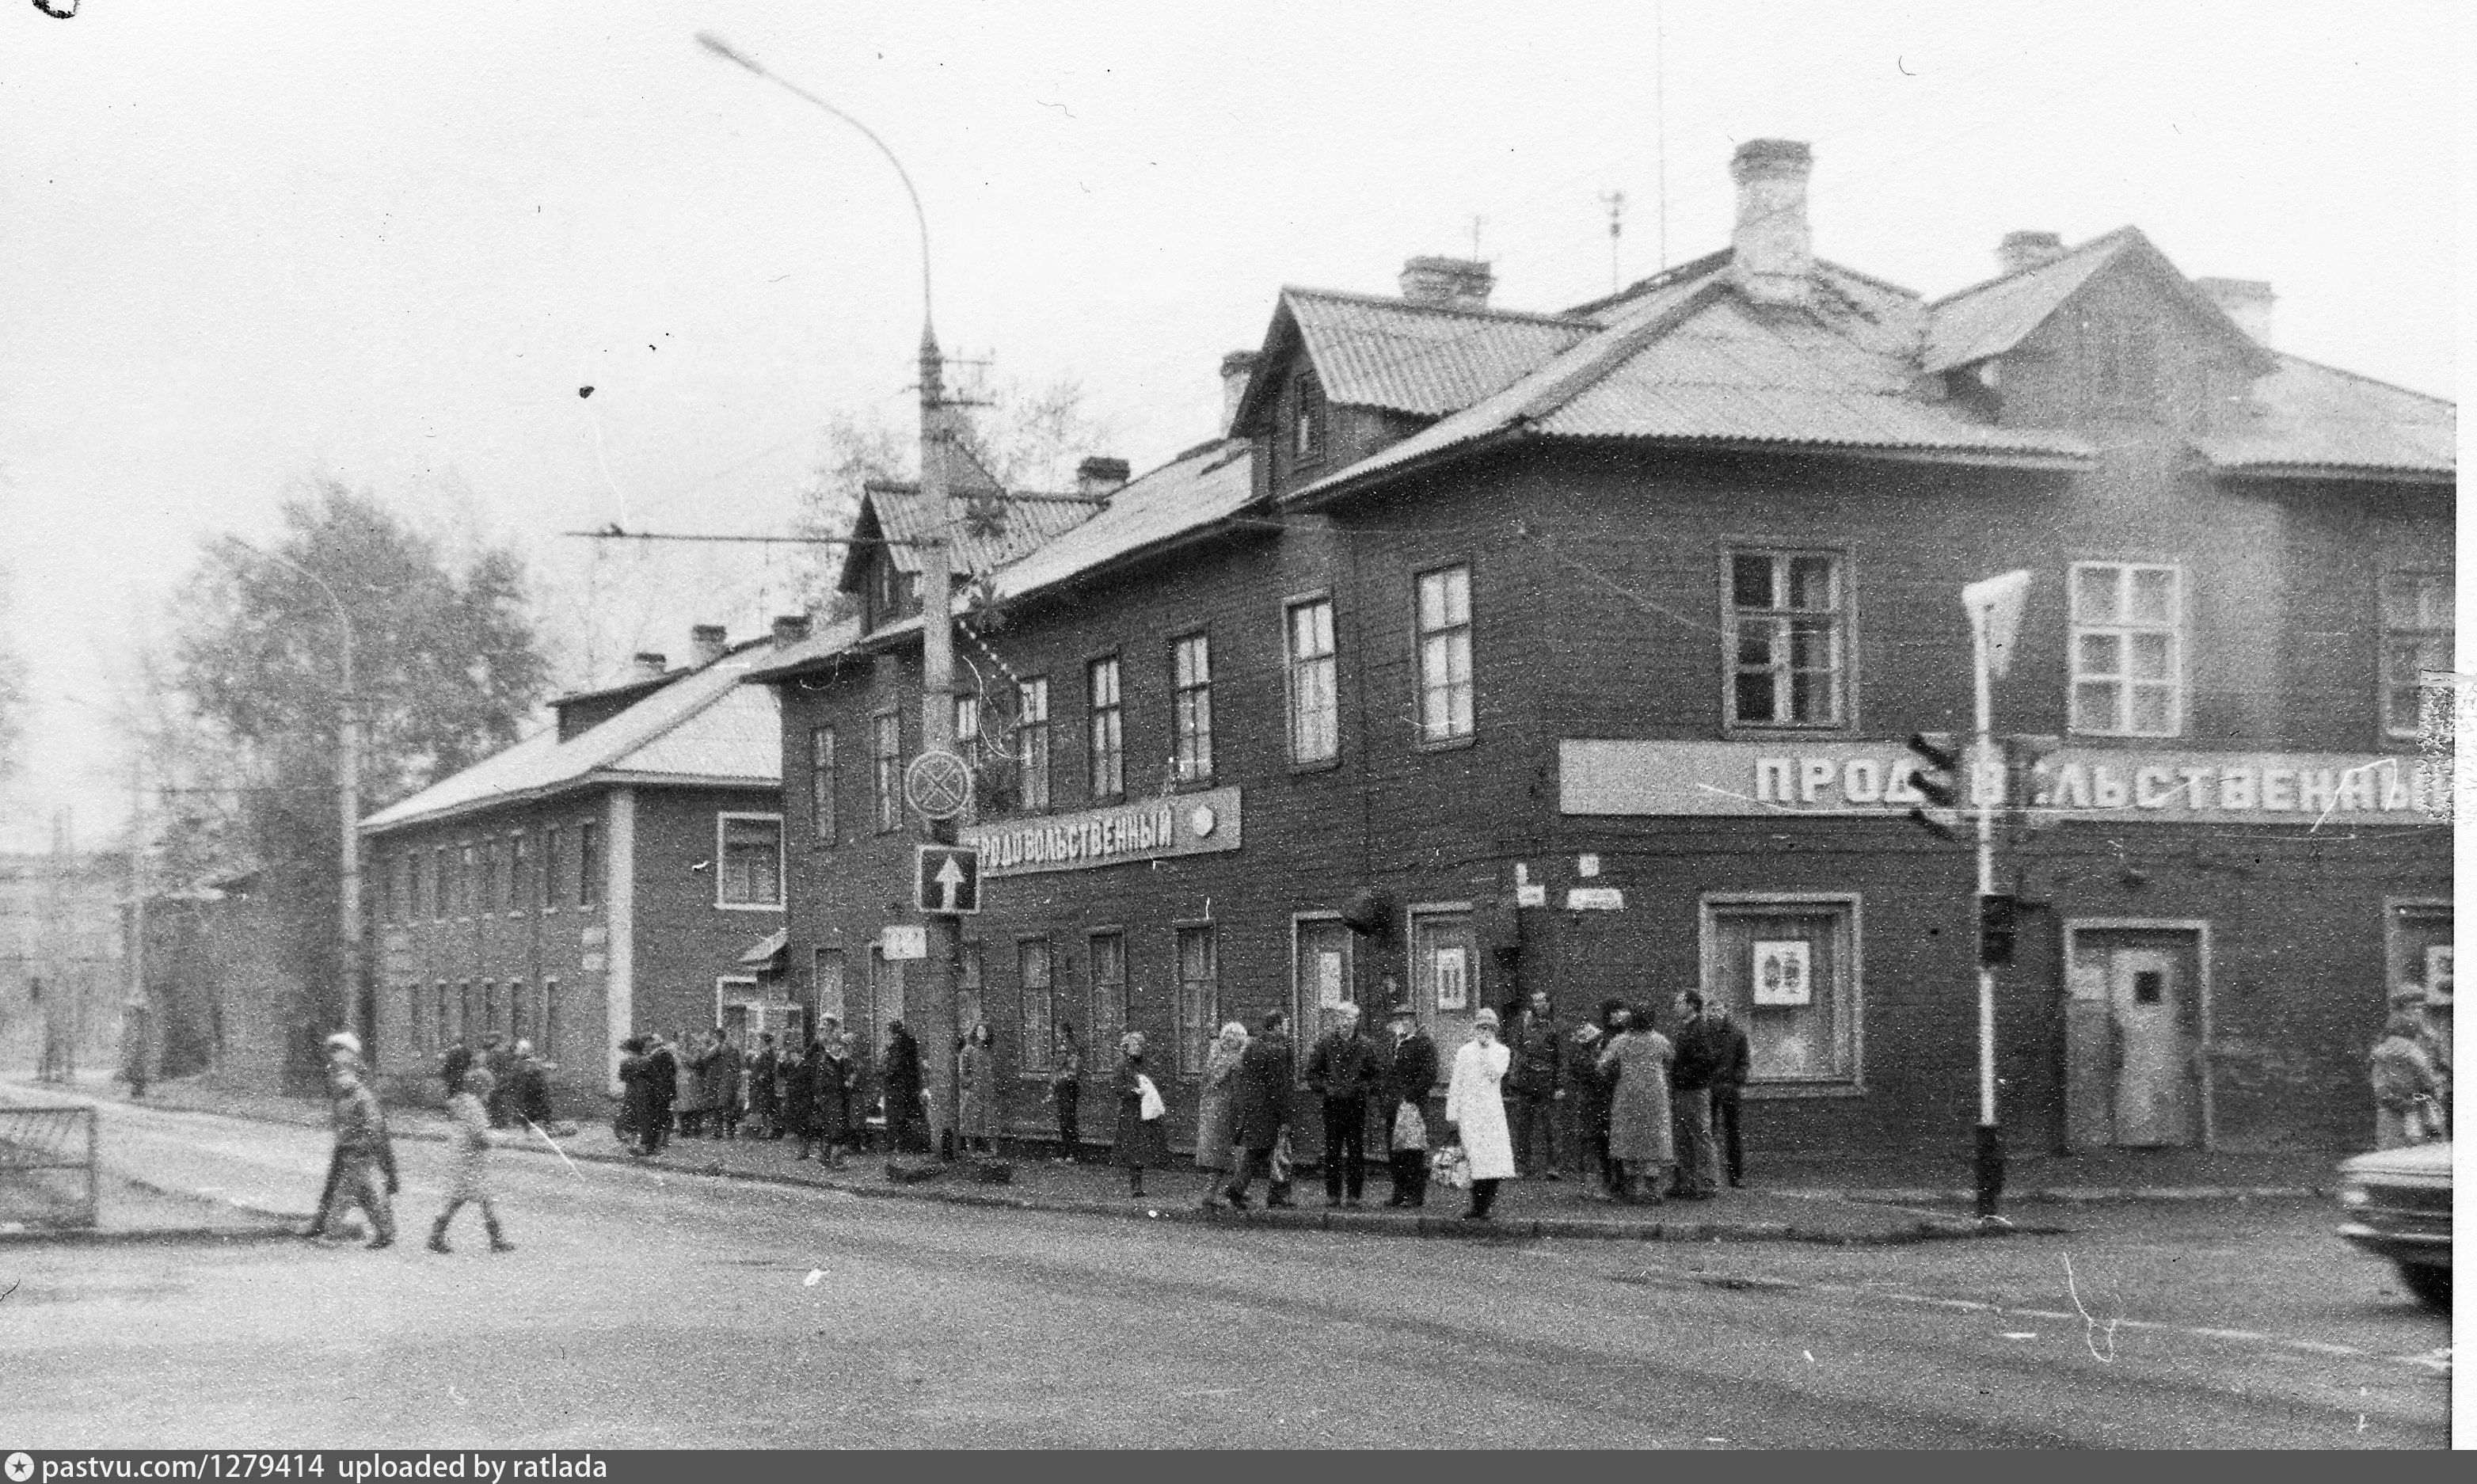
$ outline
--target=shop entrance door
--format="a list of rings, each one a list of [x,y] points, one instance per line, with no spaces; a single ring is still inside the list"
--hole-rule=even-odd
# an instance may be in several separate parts
[[[2074,1101],[2088,1107],[2096,1100],[2086,1095],[2105,1089],[2103,1124],[2085,1132],[2120,1146],[2164,1146],[2199,1144],[2202,1131],[2201,1088],[2195,1052],[2202,1040],[2203,1012],[2198,934],[2186,929],[2080,929],[2073,936],[2076,994],[2092,1011],[2104,1010],[2104,1031],[2089,1038],[2090,1051],[2104,1054],[2077,1060],[2073,1079],[2083,1084]]]

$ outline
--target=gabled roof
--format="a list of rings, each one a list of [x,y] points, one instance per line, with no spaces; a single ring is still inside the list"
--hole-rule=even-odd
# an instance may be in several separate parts
[[[2261,476],[2326,477],[2350,468],[2384,475],[2410,474],[2450,480],[2456,474],[2456,407],[2453,403],[2286,354],[2278,354],[2278,369],[2254,383],[2249,405],[2224,414],[2210,434],[2196,440],[2216,469]]]
[[[1123,486],[1104,509],[989,574],[993,597],[1000,603],[1041,593],[1119,562],[1159,548],[1243,515],[1254,495],[1249,443],[1237,440],[1216,440],[1197,446]],[[775,682],[812,671],[852,650],[861,637],[854,627],[845,626],[777,652],[748,678],[760,682]],[[875,641],[917,631],[916,618],[875,631]]]
[[[2216,302],[2197,288],[2137,228],[2127,226],[2095,238],[2043,263],[1955,292],[1930,306],[1920,368],[1933,375],[2007,353],[2019,344],[2094,277],[2114,263],[2138,259],[2152,266],[2168,292],[2204,319],[2216,324],[2226,339],[2255,355],[2258,371],[2268,372],[2272,365]]]
[[[1595,308],[1604,325],[1496,393],[1349,467],[1290,492],[1289,499],[1314,499],[1374,475],[1502,438],[1633,439],[1946,456],[2042,465],[2080,463],[2091,452],[2085,440],[2061,431],[1996,427],[1973,420],[1939,398],[1914,359],[1923,314],[1913,294],[1818,261],[1813,301],[1806,309],[1782,311],[1745,303],[1726,277],[1727,255],[1715,255],[1695,274],[1676,277]]]
[[[1284,319],[1296,333],[1327,402],[1437,418],[1494,392],[1592,332],[1590,319],[1431,305],[1337,291],[1285,288],[1265,348],[1275,351],[1286,337]]]
[[[1090,517],[1101,507],[1065,495],[1048,494],[1012,500],[1004,506],[1004,523],[992,532],[975,532],[957,508],[952,559],[956,574],[988,572]],[[852,533],[857,540],[847,550],[838,581],[843,591],[859,591],[872,541],[912,541],[929,537],[933,523],[916,482],[868,481]],[[969,496],[1001,492],[999,484],[967,456],[950,460],[950,501],[958,507]],[[884,547],[898,571],[913,574],[921,570],[920,553],[914,545],[900,544]]]
[[[562,742],[555,725],[362,820],[362,831],[372,834],[590,785],[634,783],[780,787],[781,739],[777,707],[772,692],[740,684],[760,661],[770,658],[768,642],[761,640],[736,649],[712,664],[682,675],[613,717]]]

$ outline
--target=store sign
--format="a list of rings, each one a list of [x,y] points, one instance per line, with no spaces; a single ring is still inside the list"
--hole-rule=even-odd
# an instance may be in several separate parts
[[[2419,806],[2450,796],[2441,763],[2417,756],[2213,752],[2200,750],[2064,748],[2050,755],[2048,784],[2034,805],[2065,817],[2169,823],[2290,822],[2432,823],[2439,817]],[[1908,784],[1914,760],[1900,742],[1811,743],[1566,741],[1561,744],[1561,810],[1572,816],[1700,816],[1859,817],[1899,815],[1924,802]]]
[[[1162,858],[1241,848],[1240,790],[1231,787],[1059,816],[982,825],[960,831],[960,843],[979,849],[984,878],[1111,866]]]

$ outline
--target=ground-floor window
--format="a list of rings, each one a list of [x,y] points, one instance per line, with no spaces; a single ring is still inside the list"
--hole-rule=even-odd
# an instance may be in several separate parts
[[[1294,943],[1292,1003],[1294,1040],[1306,1044],[1320,1033],[1325,1013],[1353,1000],[1353,946],[1351,930],[1337,917],[1301,917],[1292,919]]]
[[[1088,1043],[1096,1056],[1109,1058],[1113,1066],[1116,1045],[1127,1027],[1125,937],[1115,930],[1089,934],[1088,941]]]
[[[560,982],[556,979],[544,979],[541,989],[541,1033],[539,1053],[547,1061],[557,1063],[562,1058],[564,1029]]]
[[[869,1002],[860,1010],[857,1042],[872,1066],[877,1065],[882,1042],[892,1022],[903,1018],[905,997],[905,961],[887,958],[882,948],[871,948]]]
[[[719,976],[715,982],[715,1012],[713,1023],[732,1038],[735,1044],[745,1046],[752,1043],[755,1033],[765,1028],[763,1010],[756,1004],[760,989],[759,980],[752,976]]]
[[[2387,907],[2386,946],[2389,961],[2388,985],[2392,991],[2413,983],[2431,994],[2437,989],[2452,986],[2453,909],[2447,902],[2392,902]]]
[[[1413,907],[1410,914],[1412,1001],[1416,1013],[1445,1057],[1469,1038],[1473,1013],[1483,1004],[1478,977],[1478,959],[1471,912],[1465,903]]]
[[[1208,1046],[1218,1029],[1217,955],[1213,924],[1183,924],[1176,929],[1177,940],[1179,1071],[1191,1074],[1201,1072]]]
[[[1053,1065],[1054,1029],[1049,944],[1045,938],[1027,938],[1017,943],[1021,1067],[1026,1072],[1046,1072]]]
[[[985,977],[985,958],[982,944],[976,942],[964,942],[959,945],[957,991],[957,1034],[968,1035],[973,1026],[986,1023]]]
[[[453,1019],[453,1012],[456,1002],[452,999],[448,981],[440,980],[433,985],[435,1012],[432,1019],[433,1051],[443,1051],[447,1045],[455,1044],[458,1028]]]
[[[1706,896],[1703,902],[1703,991],[1708,998],[1729,1007],[1749,1037],[1752,1081],[1796,1083],[1856,1081],[1859,1047],[1858,899],[1853,895],[1785,895],[1734,893]]]
[[[831,1016],[840,1024],[847,1021],[844,956],[841,948],[821,948],[813,951],[813,1007],[821,1028],[824,1018]]]

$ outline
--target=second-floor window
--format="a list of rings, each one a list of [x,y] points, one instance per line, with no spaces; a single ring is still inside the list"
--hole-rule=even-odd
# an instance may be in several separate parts
[[[902,823],[902,764],[899,713],[888,712],[872,717],[872,758],[876,829],[881,833],[896,831]]]
[[[433,853],[432,886],[431,893],[434,918],[443,921],[453,914],[453,893],[451,873],[451,855],[448,847],[436,847]]]
[[[1419,719],[1422,742],[1434,743],[1467,738],[1473,734],[1472,629],[1468,566],[1458,566],[1423,574],[1417,579],[1417,612],[1420,683]]]
[[[1303,465],[1320,461],[1325,453],[1327,410],[1320,389],[1313,377],[1302,376],[1292,384],[1293,425],[1292,447],[1294,462]]]
[[[564,865],[562,830],[557,826],[548,826],[543,831],[539,877],[538,905],[544,911],[554,911],[561,905],[562,874]]]
[[[1736,726],[1831,727],[1844,723],[1845,616],[1840,558],[1828,552],[1739,551],[1730,554],[1731,595],[1728,635],[1731,673],[1729,723]]]
[[[1088,668],[1088,767],[1090,795],[1096,799],[1113,797],[1123,792],[1123,740],[1119,661],[1114,656],[1092,662]]]
[[[519,910],[526,898],[526,880],[531,864],[527,838],[523,834],[511,836],[509,843],[510,865],[501,910],[512,914]]]
[[[778,817],[728,815],[718,817],[717,905],[729,907],[776,907],[782,904],[782,825]]]
[[[836,732],[831,728],[813,728],[811,734],[811,752],[810,801],[813,837],[818,843],[830,845],[838,841],[838,822],[836,815]]]
[[[2449,572],[2397,572],[2382,578],[2382,699],[2384,735],[2393,739],[2414,739],[2420,734],[2421,676],[2428,671],[2447,671],[2451,668],[2455,610],[2452,577]]]
[[[2172,566],[2118,563],[2078,563],[2071,567],[2071,673],[2070,715],[2072,731],[2089,735],[2174,736],[2182,734],[2182,616],[2181,572]]]
[[[1338,681],[1333,605],[1330,599],[1316,599],[1291,604],[1287,612],[1287,662],[1291,760],[1295,764],[1326,763],[1338,757]]]
[[[477,871],[477,850],[473,844],[468,843],[459,846],[457,881],[457,916],[469,918],[475,910]]]
[[[1051,806],[1048,685],[1046,677],[1035,677],[1018,681],[1018,709],[1015,746],[1021,808],[1032,811],[1045,811]]]
[[[1209,637],[1193,634],[1173,642],[1174,742],[1174,766],[1177,782],[1186,783],[1209,780],[1213,772],[1211,652]]]
[[[580,908],[592,907],[600,902],[602,892],[601,876],[602,868],[600,832],[595,820],[579,821],[577,828],[578,870],[576,899]]]

